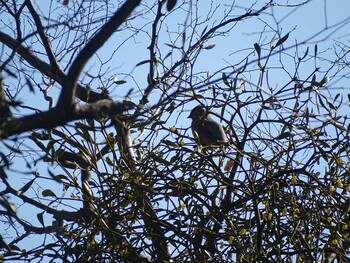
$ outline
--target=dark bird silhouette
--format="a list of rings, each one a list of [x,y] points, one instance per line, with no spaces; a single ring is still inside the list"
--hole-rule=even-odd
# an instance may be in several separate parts
[[[223,127],[209,116],[209,110],[201,105],[194,107],[188,117],[192,119],[191,128],[194,136],[198,141],[200,145],[204,146],[213,147],[222,145],[226,143],[226,136]]]

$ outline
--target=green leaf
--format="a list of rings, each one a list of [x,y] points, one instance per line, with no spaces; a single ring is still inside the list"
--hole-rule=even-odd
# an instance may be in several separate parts
[[[153,160],[159,163],[165,164],[166,165],[170,165],[170,162],[162,158],[162,154],[157,154],[151,153],[151,156]]]
[[[314,56],[316,57],[318,52],[318,48],[317,44],[315,44],[314,51]]]
[[[328,102],[330,109],[334,110],[338,110],[337,109],[331,102]]]
[[[177,0],[168,0],[167,3],[167,10],[170,12],[175,6],[177,2]]]
[[[0,200],[0,206],[1,206],[6,209],[8,214],[16,214],[17,209],[15,205],[11,203],[8,202],[7,198],[1,197]]]
[[[52,137],[48,134],[43,132],[41,133],[39,133],[32,131],[30,137],[34,138],[33,137],[39,140],[50,140],[51,138]]]
[[[275,34],[271,40],[269,44],[271,50],[272,49],[274,48],[273,43],[275,41],[277,34]]]
[[[85,124],[81,122],[75,122],[75,129],[77,130],[78,128],[84,131],[84,130],[88,130],[92,131],[95,129],[91,129],[91,128],[90,126]]]
[[[275,48],[281,45],[288,39],[289,35],[289,33],[286,34],[286,35],[279,39],[274,47]]]
[[[176,162],[177,159],[178,161],[179,157],[178,155],[175,155],[170,158],[170,163],[172,163]]]
[[[31,180],[27,183],[19,190],[18,190],[17,194],[20,195],[21,195],[27,191],[31,186],[33,183],[35,179],[35,178]]]
[[[137,63],[135,67],[142,66],[140,65],[146,64],[152,61],[150,60],[144,60],[142,61],[138,63]]]
[[[333,101],[334,102],[336,102],[339,97],[340,97],[340,93],[337,93],[334,98]],[[342,101],[342,98],[341,99]]]
[[[62,182],[64,180],[68,181],[68,177],[62,174],[57,174],[59,175],[54,175],[53,179],[57,181],[58,182]]]
[[[152,131],[153,130],[158,126],[161,126],[167,122],[164,121],[157,121],[153,123],[151,127]]]
[[[46,189],[42,191],[42,195],[43,197],[47,197],[52,196],[53,197],[57,197],[52,190],[48,189]]]
[[[305,112],[305,116],[306,124],[310,123],[309,122],[309,116],[310,116],[309,112],[309,108],[306,106]]]
[[[261,48],[259,44],[257,42],[256,44],[255,42],[254,47],[257,53],[258,57],[259,61],[260,60],[261,54]]]
[[[21,153],[21,151],[15,147],[13,147],[9,145],[3,141],[1,142],[11,151],[15,153]]]
[[[93,129],[89,126],[79,122],[76,122],[75,125],[75,129],[80,136],[86,140],[86,141],[91,142],[93,141],[90,135],[89,131],[94,131],[94,129]]]
[[[106,159],[107,164],[111,166],[115,165],[114,164],[112,160],[111,161],[110,157],[107,156]]]
[[[159,192],[155,190],[151,187],[146,185],[135,185],[135,189],[139,190],[140,191],[149,193],[156,194]]]
[[[172,147],[176,146],[176,142],[175,144],[173,141],[165,139],[163,139],[162,142],[163,143],[167,145],[167,146],[171,146]]]
[[[0,178],[3,179],[1,178],[7,179],[8,177],[6,173],[4,172],[3,167],[0,167]]]
[[[169,52],[168,52],[166,56],[161,60],[164,61],[169,57],[172,55],[172,51],[171,51]]]
[[[327,108],[323,101],[321,97],[322,96],[318,96],[319,100],[320,103],[323,108],[327,109],[328,107]],[[326,98],[325,98],[327,103],[328,105],[328,102]]]
[[[322,87],[323,86],[320,82],[314,81],[312,81],[311,84],[312,86],[317,87]]]
[[[222,73],[222,78],[225,85],[230,87],[230,84],[229,84],[227,75],[224,73]]]
[[[214,48],[215,46],[215,44],[213,43],[211,44],[210,44],[204,47],[204,49],[208,50]]]
[[[341,210],[343,215],[348,214],[348,213],[350,210],[350,199],[348,198],[341,206]]]
[[[322,80],[319,82],[323,85],[329,82],[330,80],[330,78],[326,76],[324,76]]]
[[[127,83],[127,81],[123,80],[117,80],[119,81],[114,81],[115,84],[120,85]]]
[[[9,244],[10,249],[13,251],[21,251],[21,250],[18,246],[11,244]]]
[[[309,48],[308,46],[302,58],[298,59],[301,60],[306,59],[304,58],[308,55],[309,49]]]
[[[207,195],[208,193],[207,187],[208,189],[208,187],[206,183],[201,179],[200,180],[200,181],[203,193],[205,194],[203,195]]]
[[[29,137],[40,149],[47,153],[48,151],[47,147],[39,140],[38,139],[35,134],[31,134]]]
[[[166,43],[165,44],[165,45],[173,49],[180,49],[180,48],[172,44]],[[140,61],[139,65],[141,63]],[[149,59],[148,61],[150,61]]]
[[[1,161],[0,163],[2,164],[1,167],[7,167],[11,164],[10,163],[7,157],[4,153],[0,152],[0,158],[1,156],[0,161]]]
[[[316,82],[316,75],[314,74],[312,78],[311,83],[314,82]]]
[[[29,79],[25,76],[24,75],[27,86],[28,85],[30,92],[35,93],[34,88],[32,84]]]
[[[40,212],[42,213],[38,213],[37,216],[38,221],[40,222],[42,226],[44,226],[43,213],[45,212]]]
[[[283,139],[289,137],[291,137],[293,135],[289,132],[284,132],[282,133],[275,138],[276,140]]]
[[[326,141],[320,140],[316,140],[316,142],[320,144],[321,146],[322,144],[322,148],[320,148],[320,151],[322,155],[323,155],[323,154],[327,156],[326,152],[324,152],[323,148],[330,148],[330,146]],[[329,158],[327,157],[324,159],[326,160]]]

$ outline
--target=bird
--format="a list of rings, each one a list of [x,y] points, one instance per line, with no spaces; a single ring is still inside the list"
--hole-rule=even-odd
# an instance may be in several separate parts
[[[208,147],[217,147],[226,144],[227,140],[226,139],[226,135],[223,127],[209,116],[209,110],[201,105],[197,105],[199,106],[194,107],[188,117],[192,119],[191,127],[193,135],[198,141],[201,146]]]

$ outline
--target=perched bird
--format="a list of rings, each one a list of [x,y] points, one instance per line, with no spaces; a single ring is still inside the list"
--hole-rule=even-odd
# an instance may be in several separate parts
[[[209,110],[202,106],[199,105],[193,108],[188,118],[192,119],[191,127],[194,137],[197,137],[200,145],[213,147],[222,145],[226,143],[226,136],[223,127],[209,116]]]

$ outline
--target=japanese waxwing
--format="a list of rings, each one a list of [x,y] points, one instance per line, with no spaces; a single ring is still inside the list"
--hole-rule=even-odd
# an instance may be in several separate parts
[[[209,110],[201,105],[194,107],[188,117],[192,119],[191,127],[194,137],[196,137],[200,145],[205,146],[213,147],[222,145],[226,143],[226,136],[223,127],[209,116]]]

